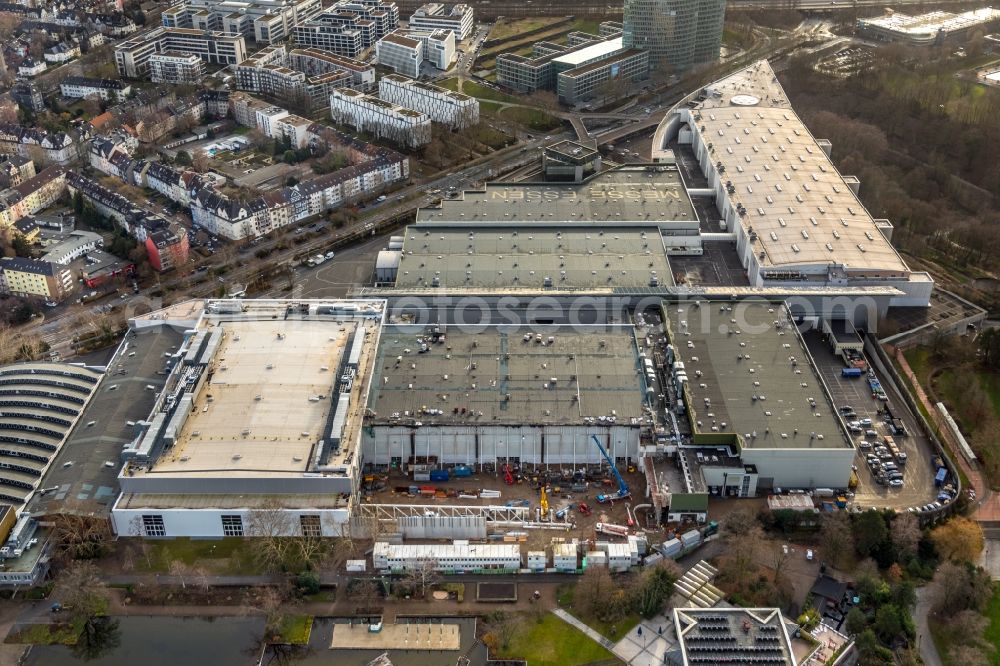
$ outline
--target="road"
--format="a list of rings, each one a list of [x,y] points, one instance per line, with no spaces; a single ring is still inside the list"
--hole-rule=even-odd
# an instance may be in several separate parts
[[[921,658],[925,666],[944,666],[929,630],[929,617],[931,602],[929,588],[925,586],[917,589],[917,601],[914,613],[914,618],[916,625],[917,642]]]

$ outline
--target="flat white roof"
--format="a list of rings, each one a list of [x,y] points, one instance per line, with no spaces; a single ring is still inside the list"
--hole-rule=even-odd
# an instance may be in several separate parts
[[[756,237],[754,249],[762,266],[790,268],[820,264],[843,264],[847,269],[883,273],[887,277],[909,274],[908,268],[811,133],[793,109],[767,61],[761,61],[706,87],[706,97],[691,108],[692,122],[707,148],[733,203],[743,205],[746,213],[740,217],[741,224]]]
[[[588,62],[608,56],[622,49],[623,47],[623,39],[619,37],[617,38],[598,43],[553,59],[554,63],[566,64],[576,67]]]
[[[331,390],[340,361],[357,325],[354,321],[341,322],[278,319],[270,321],[225,321],[221,325],[225,337],[211,365],[212,376],[196,396],[193,407],[173,447],[156,461],[152,471],[157,474],[183,474],[187,476],[212,476],[222,472],[247,475],[283,474],[307,471],[313,446],[324,437],[324,429],[331,403]]]
[[[914,16],[896,12],[884,16],[858,20],[862,25],[873,26],[911,36],[918,36],[926,34],[933,35],[940,31],[949,32],[965,29],[972,26],[1000,19],[1000,11],[990,7],[986,7],[957,14],[944,11],[934,11],[924,14]]]

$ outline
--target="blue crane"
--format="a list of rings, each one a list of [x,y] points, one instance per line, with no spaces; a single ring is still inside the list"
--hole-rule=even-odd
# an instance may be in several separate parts
[[[605,460],[607,461],[618,483],[618,491],[612,494],[598,494],[596,498],[599,503],[612,503],[617,500],[622,500],[630,497],[630,492],[627,484],[620,474],[613,460],[605,449],[596,435],[592,435],[592,439],[598,447]]]

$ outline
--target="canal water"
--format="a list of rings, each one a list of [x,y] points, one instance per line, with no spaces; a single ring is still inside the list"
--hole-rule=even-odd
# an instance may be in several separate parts
[[[256,617],[182,618],[129,616],[118,618],[118,644],[97,655],[81,655],[64,646],[34,646],[23,664],[30,666],[176,666],[180,664],[204,664],[212,666],[255,666],[261,656],[264,621]],[[379,651],[349,650],[328,650],[335,623],[349,623],[349,618],[318,618],[314,623],[309,645],[292,650],[280,647],[270,648],[262,664],[282,664],[306,666],[328,666],[333,663],[348,666],[362,666],[379,655]],[[390,651],[393,666],[450,666],[456,663],[459,655],[469,656],[471,666],[483,666],[486,662],[485,646],[475,643],[475,618],[437,618],[419,617],[412,621],[438,621],[459,624],[461,637],[459,652],[441,652],[425,650]],[[399,618],[397,622],[405,622],[407,618]]]

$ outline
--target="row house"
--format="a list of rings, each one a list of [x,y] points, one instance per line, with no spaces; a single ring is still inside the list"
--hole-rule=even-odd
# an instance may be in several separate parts
[[[37,156],[43,157],[46,161],[64,165],[73,160],[77,154],[77,147],[72,138],[64,132],[49,132],[40,128],[28,127],[10,123],[0,123],[0,154],[10,155],[14,154],[33,159]],[[32,154],[36,151],[40,151],[40,155]]]

